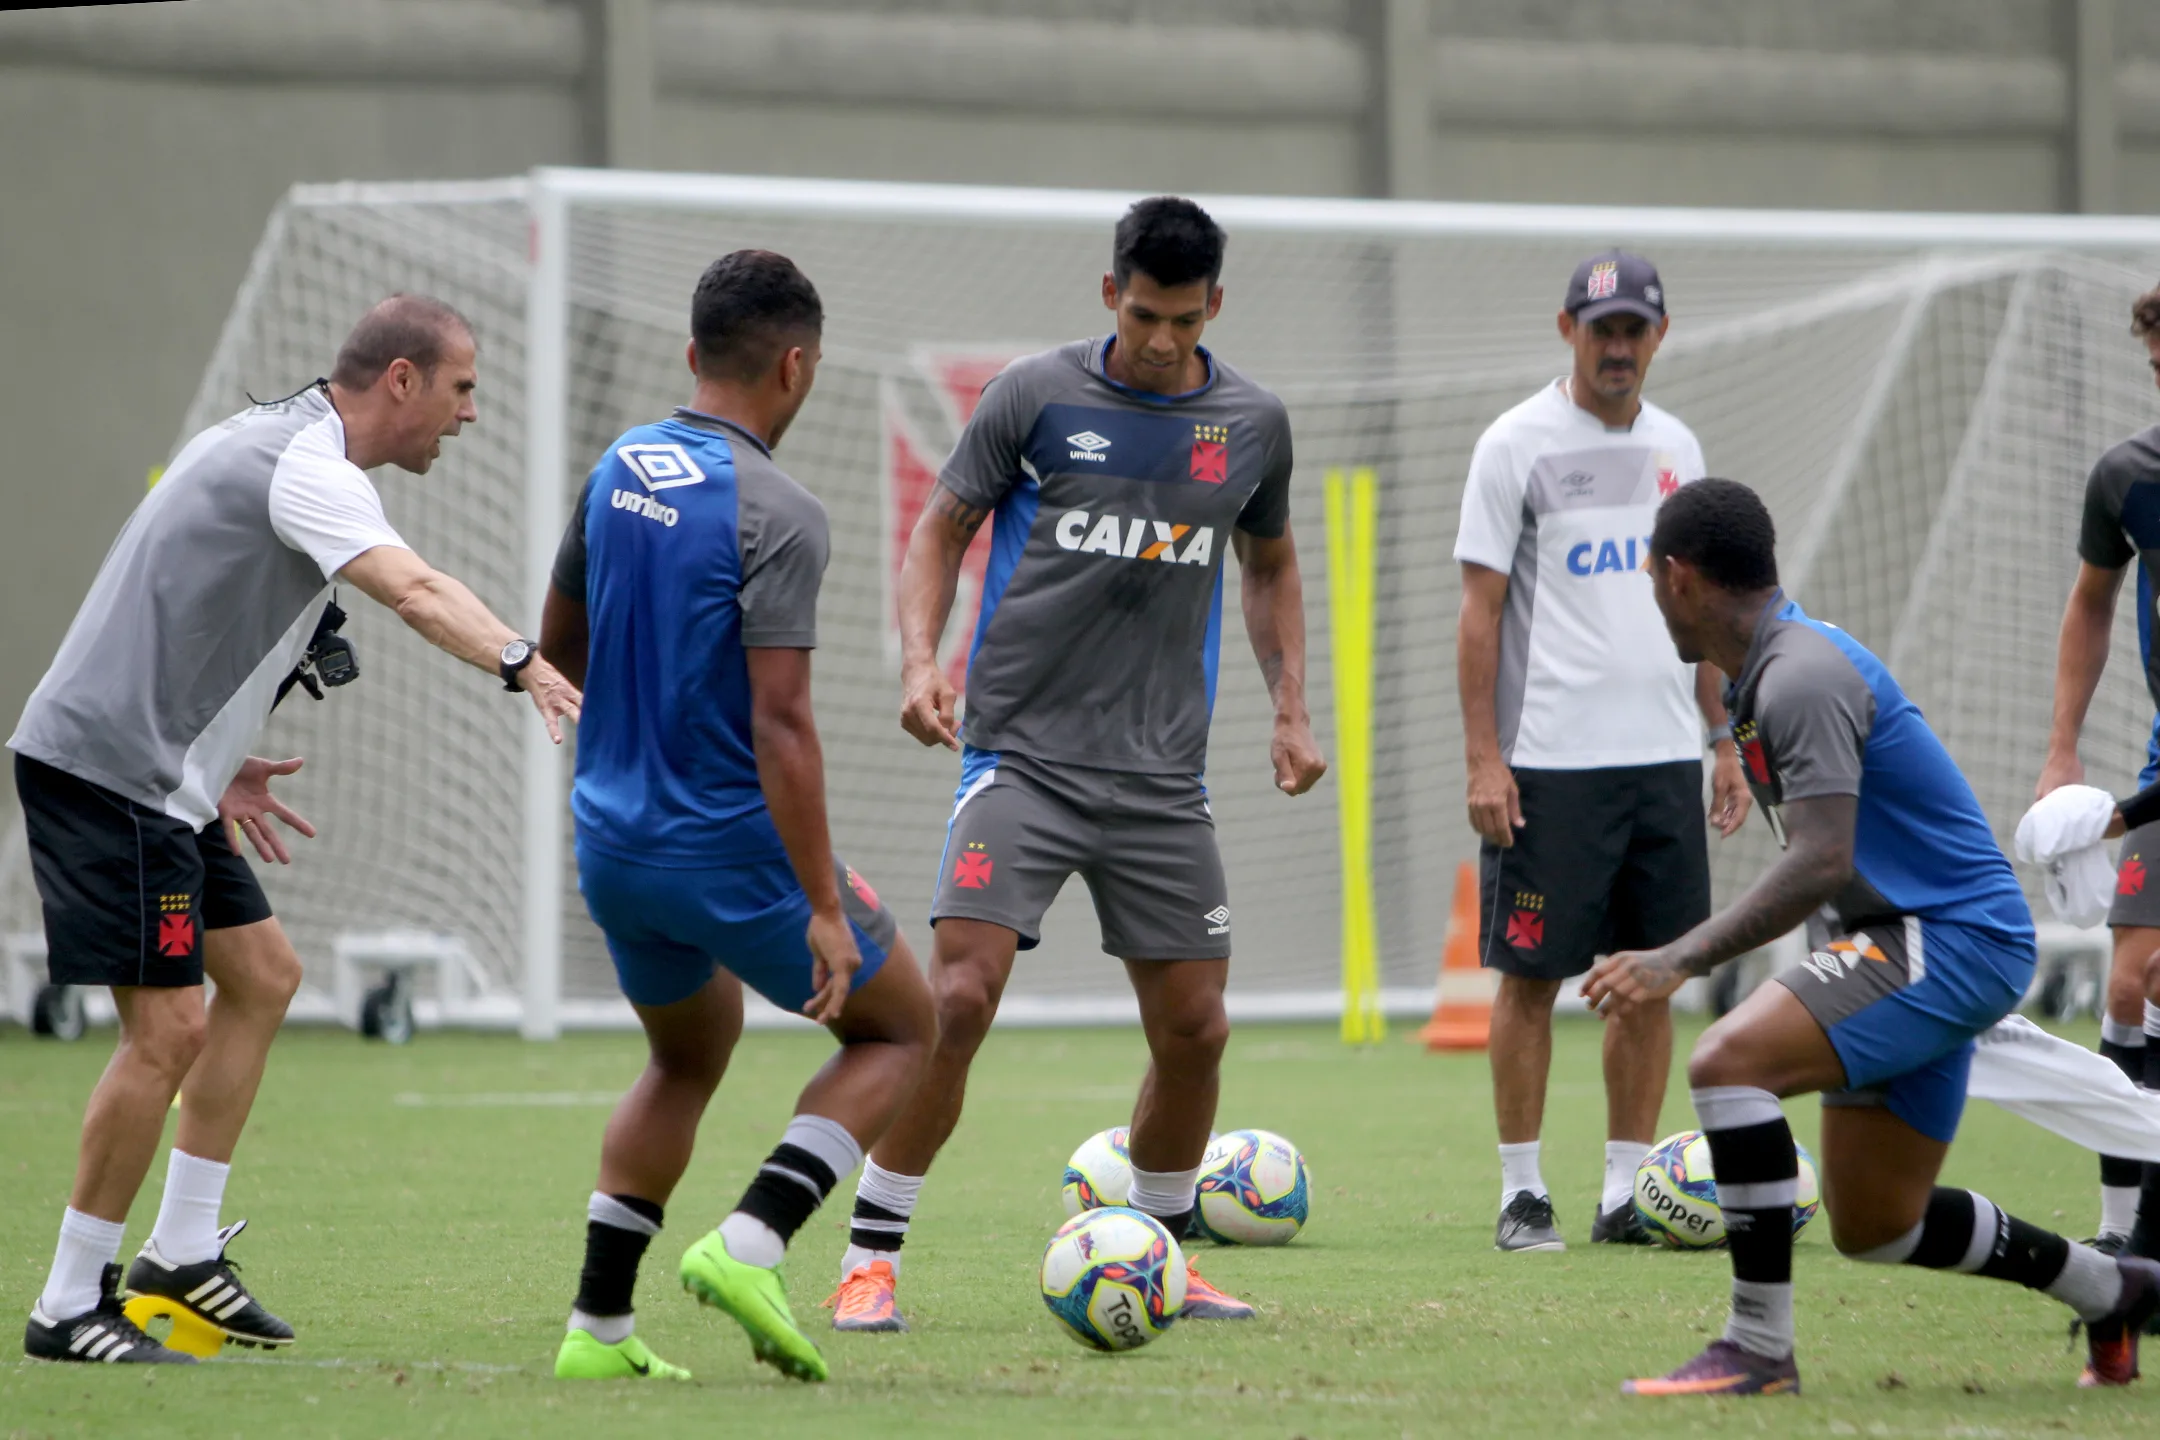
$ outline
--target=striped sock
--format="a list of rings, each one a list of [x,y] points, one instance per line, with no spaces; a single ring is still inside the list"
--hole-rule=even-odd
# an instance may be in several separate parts
[[[824,1117],[800,1113],[791,1120],[781,1142],[767,1157],[736,1208],[719,1227],[730,1256],[746,1264],[770,1268],[778,1264],[790,1240],[827,1197],[842,1176],[852,1172],[863,1156],[859,1145],[844,1127]]]

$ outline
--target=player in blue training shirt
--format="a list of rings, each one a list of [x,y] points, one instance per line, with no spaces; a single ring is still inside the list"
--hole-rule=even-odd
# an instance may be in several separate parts
[[[584,1271],[555,1370],[560,1377],[685,1376],[632,1335],[634,1279],[742,1027],[742,984],[829,1027],[842,1047],[802,1092],[794,1118],[733,1212],[684,1255],[683,1285],[743,1324],[757,1358],[801,1380],[825,1380],[827,1363],[792,1321],[779,1266],[789,1240],[887,1127],[918,1081],[936,1034],[929,991],[889,912],[829,847],[821,748],[811,709],[810,660],[829,535],[822,505],[774,464],[770,454],[809,393],[817,364],[823,311],[815,289],[785,256],[745,249],[713,262],[694,292],[688,360],[697,384],[690,406],[624,434],[594,467],[558,554],[544,616],[543,653],[586,688],[572,796],[580,886],[650,1043],[649,1065],[609,1120],[588,1218]]]
[[[1955,1270],[2013,1281],[2063,1300],[2086,1326],[2090,1357],[2080,1385],[2122,1385],[2137,1377],[2137,1335],[2160,1307],[2160,1263],[2106,1255],[2009,1215],[1976,1193],[1935,1184],[1960,1118],[1975,1037],[2014,1010],[2033,976],[2035,935],[2021,890],[1967,781],[1881,662],[1840,629],[1810,618],[1778,588],[1772,519],[1755,492],[1730,480],[1706,479],[1683,488],[1660,506],[1649,546],[1654,595],[1683,660],[1707,660],[1736,680],[1727,695],[1748,781],[1784,852],[1736,902],[1663,949],[1601,956],[1583,990],[1602,1015],[1670,995],[1685,980],[1796,928],[1827,903],[1842,933],[1802,965],[1775,977],[1702,1035],[1688,1062],[1692,1097],[1710,1146],[1734,1267],[1731,1313],[1723,1337],[1668,1376],[1626,1382],[1636,1395],[1797,1394],[1790,1277],[1798,1160],[1780,1098],[1822,1092],[1822,1178],[1835,1246],[1853,1260]]]

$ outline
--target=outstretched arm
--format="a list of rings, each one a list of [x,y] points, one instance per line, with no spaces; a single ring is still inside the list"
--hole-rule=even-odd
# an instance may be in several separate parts
[[[1739,899],[1669,945],[1654,951],[1622,952],[1598,958],[1581,992],[1601,1013],[1611,1013],[1669,996],[1686,980],[1794,929],[1845,885],[1852,875],[1858,796],[1834,794],[1790,801],[1779,808],[1788,847]]]
[[[2077,746],[2088,709],[2107,661],[2115,605],[2125,569],[2108,569],[2082,561],[2066,604],[2059,633],[2053,716],[2046,757],[2036,788],[2036,799],[2065,784],[2081,783],[2084,773]]]
[[[338,577],[394,611],[406,624],[438,648],[491,675],[498,673],[501,648],[518,634],[495,616],[462,582],[429,566],[410,549],[380,544],[351,559],[338,573]],[[546,658],[537,656],[518,674],[519,688],[529,695],[554,741],[561,742],[561,718],[577,719],[581,698],[579,692]]]
[[[953,605],[962,563],[969,545],[990,511],[964,500],[941,483],[934,491],[912,533],[899,580],[898,606],[903,654],[903,728],[923,745],[941,744],[956,751],[960,745],[954,728],[955,692],[938,662],[937,650]]]
[[[752,712],[752,743],[762,792],[796,876],[813,910],[807,938],[814,962],[814,993],[804,1012],[822,1024],[837,1020],[862,959],[842,910],[828,822],[821,744],[811,709],[811,652],[805,649],[745,647]]]
[[[1292,797],[1307,792],[1324,774],[1328,765],[1312,736],[1305,696],[1305,633],[1301,579],[1292,531],[1286,523],[1280,536],[1268,538],[1233,529],[1233,544],[1241,567],[1241,601],[1248,637],[1275,708],[1271,754],[1278,788]]]

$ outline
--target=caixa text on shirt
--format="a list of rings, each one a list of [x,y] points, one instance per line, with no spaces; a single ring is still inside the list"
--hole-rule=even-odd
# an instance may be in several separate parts
[[[1646,568],[1649,551],[1649,537],[1629,537],[1578,542],[1567,551],[1565,562],[1570,573],[1579,576],[1588,576],[1605,573],[1624,573]]]
[[[613,508],[627,510],[671,527],[678,523],[679,511],[648,496],[624,489],[618,488],[612,492],[611,500]]]

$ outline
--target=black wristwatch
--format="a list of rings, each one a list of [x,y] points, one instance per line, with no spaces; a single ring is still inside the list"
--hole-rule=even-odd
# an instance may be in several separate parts
[[[506,643],[500,653],[498,669],[507,690],[514,692],[519,690],[518,677],[538,654],[538,648],[534,642],[518,637]]]

